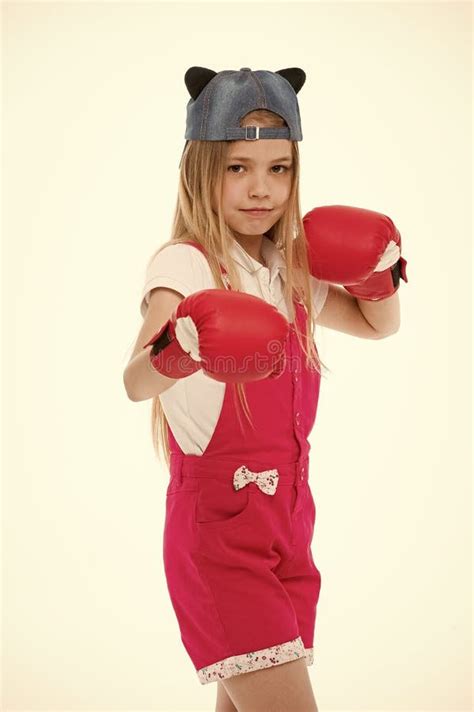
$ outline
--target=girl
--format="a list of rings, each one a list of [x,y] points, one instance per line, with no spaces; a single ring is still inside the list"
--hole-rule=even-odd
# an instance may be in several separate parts
[[[317,511],[309,484],[309,435],[316,419],[322,364],[313,338],[315,322],[362,338],[380,338],[397,331],[399,323],[398,287],[400,276],[407,281],[399,234],[389,218],[366,210],[336,206],[314,209],[302,220],[299,208],[299,142],[302,136],[297,94],[306,80],[302,69],[220,71],[191,66],[184,78],[191,97],[187,106],[186,142],[180,165],[179,192],[171,240],[154,255],[148,265],[141,306],[144,321],[123,379],[128,395],[134,401],[153,399],[152,424],[157,455],[161,446],[171,475],[167,489],[163,552],[167,585],[184,645],[202,684],[217,682],[216,712],[279,710],[318,712],[307,669],[313,663],[315,619],[322,578],[310,551]]]

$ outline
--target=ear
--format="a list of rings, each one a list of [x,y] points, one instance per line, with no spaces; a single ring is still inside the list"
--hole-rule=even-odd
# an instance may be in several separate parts
[[[193,66],[188,69],[185,74],[184,80],[189,93],[193,100],[196,100],[200,93],[213,77],[218,73],[208,68],[197,66]]]
[[[276,73],[284,77],[290,84],[294,90],[296,94],[297,94],[304,84],[306,80],[306,75],[304,71],[300,68],[295,67],[293,68],[288,68],[279,70],[278,69]]]

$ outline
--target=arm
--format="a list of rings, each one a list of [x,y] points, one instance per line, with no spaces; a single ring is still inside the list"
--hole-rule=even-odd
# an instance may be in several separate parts
[[[365,299],[357,299],[358,305],[360,310],[369,323],[375,328],[380,335],[380,338],[394,334],[400,329],[400,304],[398,291],[392,295],[377,301],[373,301]]]
[[[360,338],[373,339],[379,339],[394,333],[398,330],[399,320],[399,306],[398,293],[388,298],[377,302],[369,302],[365,300],[359,300],[352,296],[343,288],[337,285],[329,284],[328,293],[323,307],[315,320],[317,324]]]
[[[184,296],[172,289],[161,287],[152,290],[148,308],[131,357],[123,374],[123,381],[129,399],[136,402],[148,399],[157,396],[172,386],[178,379],[170,378],[156,371],[151,364],[150,357],[151,345],[144,350],[143,346],[168,319]]]

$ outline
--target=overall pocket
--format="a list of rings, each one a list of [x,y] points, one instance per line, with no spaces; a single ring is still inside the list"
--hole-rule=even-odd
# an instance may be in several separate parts
[[[187,557],[193,546],[194,540],[195,526],[193,522],[193,515],[197,493],[197,482],[189,478],[181,478],[177,476],[170,479],[166,493],[165,516],[163,534],[163,551],[165,571],[167,576],[176,577],[176,568],[180,569],[180,563],[187,562]],[[184,564],[181,569],[185,570]]]
[[[192,523],[195,500],[198,486],[197,480],[190,478],[182,478],[175,476],[170,479],[166,490],[165,505],[165,533],[168,534],[170,529],[174,532],[181,530],[187,530]]]
[[[252,511],[251,507],[254,483],[250,483],[241,489],[234,490],[232,482],[209,478],[200,478],[195,508],[195,523],[201,530],[228,529],[239,526],[251,521]]]
[[[198,488],[198,483],[196,478],[183,477],[183,479],[177,476],[170,478],[166,491],[166,497],[184,492],[196,492]]]
[[[294,486],[296,491],[295,496],[295,500],[293,504],[291,517],[292,523],[292,544],[305,545],[311,542],[313,534],[316,514],[315,503],[308,482],[303,485]]]
[[[310,504],[311,512],[311,520],[312,532],[314,529],[316,517],[316,506],[314,498],[311,489],[308,484],[308,496]]]

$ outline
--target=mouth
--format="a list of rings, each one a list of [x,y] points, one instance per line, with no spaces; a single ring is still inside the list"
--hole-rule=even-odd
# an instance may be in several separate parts
[[[242,211],[251,216],[260,217],[267,215],[271,212],[272,209],[242,209]]]

